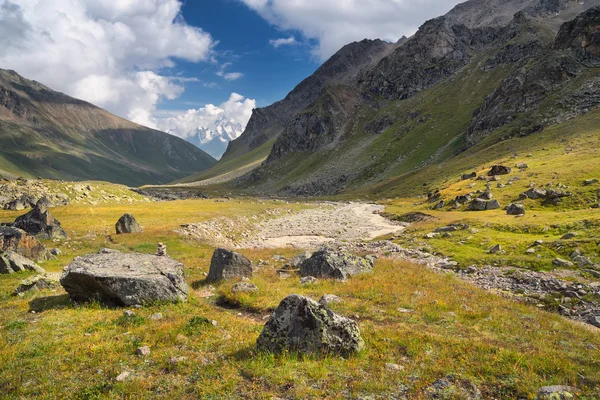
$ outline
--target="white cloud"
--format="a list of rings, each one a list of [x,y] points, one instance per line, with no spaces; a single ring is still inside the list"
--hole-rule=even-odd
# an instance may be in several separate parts
[[[268,42],[276,49],[281,46],[288,45],[295,45],[299,43],[296,40],[292,35],[291,37],[287,38],[286,38],[273,39]]]
[[[242,73],[238,72],[226,72],[226,69],[232,65],[231,61],[226,63],[222,64],[216,74],[217,75],[223,78],[228,81],[234,81],[239,79],[243,77],[244,76]]]
[[[180,0],[0,0],[0,67],[13,69],[26,77],[40,81],[57,90],[94,103],[119,115],[147,125],[152,125],[152,115],[161,99],[174,99],[184,91],[183,86],[190,78],[162,76],[158,73],[161,69],[173,67],[177,58],[193,62],[208,61],[215,42],[208,33],[187,24],[180,15],[182,4]]]
[[[256,106],[256,101],[253,99],[248,99],[241,95],[236,93],[232,93],[228,100],[217,106],[212,104],[208,104],[201,108],[184,111],[174,111],[164,112],[160,118],[156,118],[153,122],[160,129],[186,139],[193,137],[200,131],[207,131],[208,134],[204,137],[199,138],[201,143],[205,143],[215,138],[217,134],[217,123],[221,120],[231,120],[241,125],[241,130],[234,135],[227,138],[229,140],[235,139],[245,128],[251,116],[253,110]]]
[[[428,19],[440,16],[464,0],[293,0],[240,0],[272,24],[283,30],[299,30],[306,38],[318,40],[318,46],[313,50],[319,58],[326,59],[346,44],[366,38],[374,39],[378,38],[389,41],[396,41],[404,35],[409,36],[416,32],[419,26]]]

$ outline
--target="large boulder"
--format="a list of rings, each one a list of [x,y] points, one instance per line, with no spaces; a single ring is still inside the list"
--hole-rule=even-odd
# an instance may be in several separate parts
[[[0,226],[0,253],[9,251],[13,251],[27,258],[35,260],[41,260],[46,259],[50,256],[43,245],[35,237],[28,234],[21,229],[9,226]]]
[[[512,215],[516,216],[525,214],[525,209],[524,205],[520,204],[511,203],[507,208],[507,215]]]
[[[68,266],[64,269],[59,282],[69,294],[73,301],[80,302],[97,300],[107,305],[122,306],[131,306],[156,301],[169,301],[174,302],[186,300],[188,289],[184,279],[184,268],[182,264],[168,257],[135,253],[124,253],[114,250],[102,250],[97,254],[78,257]]]
[[[306,297],[298,295],[290,295],[281,302],[264,327],[257,341],[257,346],[259,350],[277,353],[285,351],[294,351],[304,353],[331,353],[345,355],[361,351],[365,345],[356,322],[336,314],[324,306]]]
[[[311,276],[318,278],[330,278],[343,280],[349,277],[373,271],[373,262],[369,259],[346,253],[336,252],[329,249],[322,249],[312,254],[310,258],[304,261],[300,266],[300,275],[304,277]]]
[[[45,273],[45,270],[38,265],[34,262],[28,259],[13,251],[8,251],[0,255],[0,274],[9,274],[14,272],[33,271],[40,273]]]
[[[126,213],[118,220],[115,226],[116,232],[117,234],[140,233],[142,232],[142,228],[136,220],[130,213]]]
[[[496,200],[486,200],[478,198],[475,198],[469,205],[468,210],[471,211],[486,211],[495,210],[501,207],[499,202]]]
[[[17,218],[13,225],[17,228],[21,229],[29,234],[37,237],[41,239],[47,239],[66,238],[67,236],[59,221],[52,216],[42,201],[40,201],[30,212]]]
[[[224,279],[243,278],[248,278],[252,277],[253,270],[251,261],[242,255],[235,252],[220,248],[216,248],[214,252],[211,261],[209,272],[207,278],[208,281],[219,281]]]
[[[513,170],[509,167],[501,165],[494,165],[494,167],[493,165],[488,173],[488,176],[493,176],[510,174]]]

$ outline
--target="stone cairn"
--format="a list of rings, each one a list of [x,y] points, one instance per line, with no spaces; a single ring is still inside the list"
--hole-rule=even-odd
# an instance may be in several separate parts
[[[157,255],[160,256],[166,256],[167,254],[167,246],[162,243],[158,243]]]

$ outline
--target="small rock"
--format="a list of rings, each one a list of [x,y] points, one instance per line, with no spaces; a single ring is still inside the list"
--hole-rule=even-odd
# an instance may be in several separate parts
[[[595,315],[597,316],[592,316],[589,321],[589,323],[596,327],[600,328],[600,315]]]
[[[155,321],[162,320],[163,318],[163,314],[161,313],[154,313],[156,314],[152,314],[149,318],[151,319],[149,320]]]
[[[316,278],[312,276],[305,276],[300,279],[300,284],[304,285],[309,284],[314,284],[318,281],[317,278]]]
[[[128,379],[131,375],[131,373],[127,371],[123,371],[122,373],[118,375],[115,379],[118,382],[122,382]]]
[[[385,366],[386,370],[393,372],[399,372],[404,370],[405,368],[406,367],[397,364],[391,363],[386,363]]]
[[[561,240],[567,240],[572,239],[578,236],[577,233],[571,232],[569,232],[561,237]]]
[[[512,173],[512,169],[509,167],[501,165],[494,165],[488,173],[488,176],[504,175]]]
[[[560,258],[555,258],[552,262],[553,265],[560,267],[571,267],[575,265],[571,262]]]
[[[54,248],[50,250],[50,252],[53,256],[57,256],[61,254],[63,252],[58,248]]]
[[[185,362],[187,359],[188,358],[184,356],[181,356],[177,357],[173,357],[169,359],[169,364],[174,365],[176,365]]]
[[[342,303],[343,301],[339,296],[331,294],[324,294],[319,301],[319,304],[326,306],[327,306],[334,303]]]
[[[588,179],[584,181],[584,186],[587,186],[595,184],[599,182],[599,180],[597,179]]]
[[[259,292],[259,288],[255,285],[251,283],[247,282],[238,282],[232,287],[231,292],[234,293],[255,293]]]
[[[127,310],[124,312],[124,316],[130,318],[135,316],[137,314],[133,311],[131,310]]]
[[[160,256],[166,256],[167,254],[167,246],[162,243],[158,243],[157,251],[157,255]]]
[[[547,386],[541,387],[538,391],[537,400],[566,400],[575,398],[575,394],[578,390],[574,387],[559,385],[554,386]]]
[[[536,252],[534,248],[530,248],[526,250],[526,254],[535,254]]]
[[[136,220],[130,213],[126,213],[119,219],[115,226],[116,232],[118,234],[122,234],[139,233],[143,232],[141,227]]]
[[[148,346],[144,346],[136,349],[136,355],[144,357],[148,356],[151,352],[149,347]]]
[[[496,245],[490,249],[489,252],[491,254],[495,254],[499,253],[502,249],[500,245]]]
[[[525,209],[524,205],[520,204],[511,203],[507,208],[507,215],[513,215],[515,216],[520,215],[524,215],[525,213]]]

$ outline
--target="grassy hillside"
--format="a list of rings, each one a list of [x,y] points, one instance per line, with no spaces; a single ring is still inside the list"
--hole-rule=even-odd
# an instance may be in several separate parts
[[[212,157],[182,139],[126,121],[90,104],[53,91],[39,83],[27,80],[12,71],[0,70],[0,168],[0,175],[8,177],[22,176],[72,180],[103,180],[137,186],[149,183],[166,183],[208,168],[216,162]]]
[[[272,261],[271,255],[294,256],[297,249],[241,250],[255,262],[268,260],[252,280],[261,289],[257,295],[232,295],[230,281],[216,286],[213,297],[204,281],[213,248],[182,237],[172,232],[179,224],[200,221],[221,216],[264,217],[276,210],[307,206],[247,200],[225,202],[202,200],[127,205],[107,204],[94,207],[75,205],[51,210],[73,238],[59,245],[63,251],[57,260],[42,263],[48,271],[59,271],[76,256],[108,246],[125,251],[155,252],[158,240],[167,244],[169,255],[184,263],[191,296],[186,304],[153,304],[135,310],[136,318],[123,318],[123,309],[110,309],[97,304],[72,305],[62,290],[31,293],[19,298],[10,295],[25,274],[0,276],[0,361],[3,366],[0,388],[5,398],[229,398],[357,398],[363,396],[424,398],[436,380],[452,374],[459,380],[478,386],[484,398],[533,398],[541,385],[566,384],[577,386],[585,399],[597,398],[600,381],[600,332],[527,305],[522,305],[463,283],[448,275],[439,275],[412,264],[385,258],[376,261],[374,274],[352,279],[346,283],[321,281],[315,285],[300,285],[297,278],[280,280],[275,271],[284,261]],[[367,344],[363,353],[348,358],[291,355],[274,356],[256,351],[254,343],[270,311],[289,293],[299,293],[317,299],[324,293],[337,293],[345,302],[332,305],[333,310],[356,319]],[[122,213],[131,211],[145,229],[140,235],[105,236]],[[146,357],[135,356],[135,347],[149,345],[152,353]],[[191,323],[195,316],[217,321],[217,326]],[[0,211],[0,222],[12,221],[19,213]],[[132,375],[120,383],[115,378],[125,370]],[[149,319],[155,312],[164,314],[160,321]],[[455,391],[447,398],[462,398]],[[401,366],[391,370],[388,362]]]

